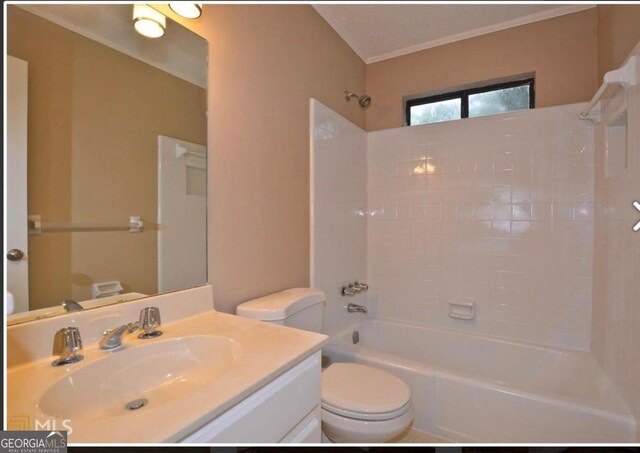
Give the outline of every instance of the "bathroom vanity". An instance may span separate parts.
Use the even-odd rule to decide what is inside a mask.
[[[273,325],[217,312],[212,309],[212,288],[207,286],[8,327],[7,333],[8,366],[7,381],[8,426],[12,429],[68,429],[70,443],[117,442],[155,443],[162,442],[215,443],[234,442],[264,443],[287,442],[320,442],[320,349],[327,339],[324,335]],[[121,348],[110,351],[101,350],[98,344],[103,332],[136,319],[141,309],[148,306],[158,307],[162,315],[161,335],[151,339],[141,339],[135,334],[124,334]],[[83,338],[82,360],[68,365],[52,367],[51,345],[56,331],[67,326],[77,327]]]
[[[320,352],[318,351],[221,415],[185,438],[180,442],[193,443],[224,443],[228,442],[257,443],[320,443],[321,432],[320,393]]]

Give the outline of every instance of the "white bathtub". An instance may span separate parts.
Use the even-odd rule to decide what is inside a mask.
[[[450,330],[424,327],[381,320],[366,319],[332,338],[322,352],[330,361],[351,361],[381,367],[400,377],[411,387],[415,413],[414,428],[448,440],[459,442],[531,443],[598,442],[635,442],[635,420],[590,354],[458,333]],[[358,330],[360,339],[356,346],[352,341],[352,332]]]

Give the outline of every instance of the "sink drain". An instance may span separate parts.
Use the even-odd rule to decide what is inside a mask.
[[[129,402],[125,405],[125,408],[129,410],[137,410],[143,407],[148,404],[148,400],[144,398],[139,398],[141,399],[136,399]]]

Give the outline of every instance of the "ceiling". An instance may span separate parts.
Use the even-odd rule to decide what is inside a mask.
[[[595,7],[593,4],[553,4],[549,5],[535,4],[404,4],[313,4],[314,8],[337,32],[366,63],[371,63],[468,38]]]
[[[24,4],[14,5],[21,8],[88,38],[94,40],[201,87],[207,88],[207,41],[173,21],[167,19],[167,29],[163,38],[153,39],[143,37],[135,31],[132,22],[132,4]]]

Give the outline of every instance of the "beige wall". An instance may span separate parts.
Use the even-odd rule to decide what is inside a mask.
[[[640,5],[601,5],[597,6],[598,14],[598,80],[601,81],[605,72],[615,69],[621,65],[634,47],[640,40]]]
[[[203,89],[13,6],[8,7],[8,54],[29,62],[28,173],[29,214],[41,214],[44,222],[127,223],[129,215],[141,215],[145,223],[145,232],[138,234],[119,232],[50,233],[29,237],[29,268],[30,308],[35,309],[58,304],[63,299],[85,300],[91,297],[91,284],[98,281],[121,280],[126,290],[152,294],[157,291],[156,246],[157,188],[157,135],[162,134],[198,143],[206,143],[206,93]]]
[[[310,5],[205,5],[202,17],[197,20],[178,20],[209,41],[209,132],[210,142],[209,189],[209,276],[214,288],[215,305],[218,310],[232,312],[237,304],[251,298],[290,287],[309,285],[309,98],[313,96],[363,128],[365,115],[354,102],[346,103],[342,97],[345,90],[364,91],[365,64]]]
[[[159,8],[209,41],[209,129],[211,156],[210,175],[209,277],[214,286],[215,301],[218,309],[232,312],[237,303],[276,290],[309,283],[308,150],[308,98],[313,96],[360,126],[365,125],[365,115],[354,103],[344,103],[341,93],[346,89],[364,91],[366,73],[366,90],[375,100],[366,114],[366,124],[368,131],[402,125],[402,96],[473,82],[535,71],[537,106],[558,105],[589,100],[598,87],[598,10],[593,9],[478,37],[366,66],[309,5],[206,5],[201,20],[187,20],[175,17],[166,7]],[[247,104],[265,118],[247,122]]]
[[[596,8],[460,41],[368,65],[366,75],[366,91],[374,100],[366,115],[367,131],[403,126],[403,96],[427,92],[470,83],[526,73],[535,72],[536,106],[541,107],[571,103],[589,100],[598,88],[597,69],[597,38],[598,14]]]

